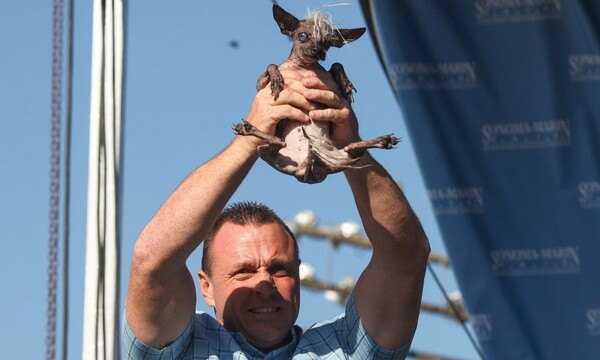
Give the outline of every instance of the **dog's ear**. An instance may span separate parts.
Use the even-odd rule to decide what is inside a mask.
[[[362,36],[365,32],[367,28],[356,28],[352,29],[337,29],[331,43],[333,47],[341,47],[344,45],[356,40]]]
[[[287,12],[282,8],[274,3],[273,8],[273,16],[279,27],[282,33],[289,36],[292,36],[294,31],[296,30],[299,25],[300,21],[299,19]]]

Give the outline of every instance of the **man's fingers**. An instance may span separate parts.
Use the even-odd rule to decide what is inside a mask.
[[[307,114],[312,119],[318,121],[330,121],[336,123],[347,121],[350,115],[350,110],[347,108],[337,109],[329,108],[318,110],[312,110]]]
[[[310,120],[309,116],[303,111],[293,106],[287,105],[282,105],[274,107],[275,111],[273,118],[278,121],[286,119],[290,119],[295,120],[302,122],[309,122]]]
[[[296,82],[296,83],[291,84],[282,91],[277,99],[278,100],[272,99],[271,104],[275,106],[280,105],[284,105],[288,104],[298,108],[307,112],[311,110],[316,108],[315,104],[311,103],[306,97],[302,95],[303,88],[302,85]]]
[[[349,105],[346,100],[342,98],[332,91],[328,90],[311,89],[307,89],[303,94],[306,99],[323,104],[327,107],[335,109],[340,109],[347,108]]]
[[[306,88],[325,90],[330,90],[335,92],[339,92],[339,87],[337,83],[332,76],[311,76],[302,78],[302,83]]]

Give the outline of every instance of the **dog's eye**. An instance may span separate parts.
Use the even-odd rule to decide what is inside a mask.
[[[298,34],[298,39],[303,42],[307,41],[309,39],[309,35],[305,32],[302,32]]]

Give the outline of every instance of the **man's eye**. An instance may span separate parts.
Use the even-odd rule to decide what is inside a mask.
[[[298,39],[303,42],[307,41],[309,39],[309,35],[305,32],[302,32],[298,34]]]
[[[245,278],[251,276],[253,272],[251,269],[239,269],[234,273],[234,277],[239,278]]]
[[[286,267],[280,266],[282,267],[276,267],[272,269],[271,269],[270,273],[274,276],[287,276],[288,272]]]

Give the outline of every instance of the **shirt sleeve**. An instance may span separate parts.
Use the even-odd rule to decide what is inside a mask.
[[[365,329],[361,321],[356,307],[354,294],[352,294],[348,300],[346,305],[344,331],[346,336],[348,348],[352,354],[352,358],[358,359],[397,360],[406,359],[410,347],[410,342],[400,348],[393,350],[389,350],[378,345]]]
[[[125,359],[130,360],[135,360],[174,359],[181,359],[192,336],[192,332],[193,318],[181,335],[173,342],[167,346],[159,350],[143,343],[137,338],[129,326],[126,316],[124,314],[122,337],[123,350]]]

